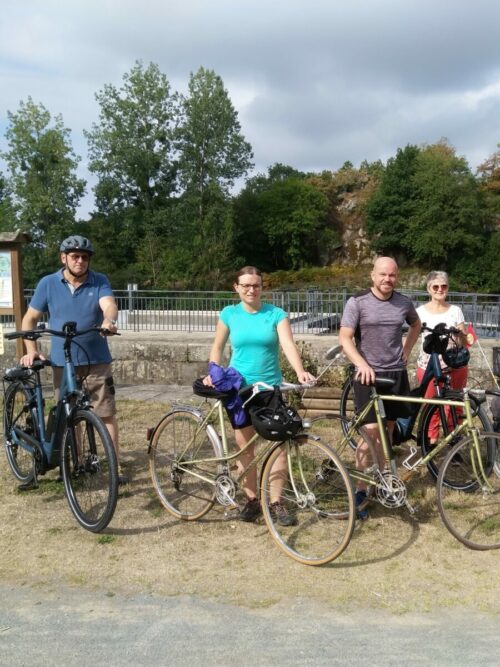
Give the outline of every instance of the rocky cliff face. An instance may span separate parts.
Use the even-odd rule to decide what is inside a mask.
[[[338,260],[344,264],[372,264],[375,255],[370,249],[368,240],[364,226],[364,216],[361,209],[359,193],[353,193],[347,192],[340,196],[340,202],[337,208],[338,214],[338,222],[340,230],[342,242],[342,249]]]
[[[344,267],[365,265],[371,266],[377,254],[370,250],[369,240],[365,228],[365,219],[363,208],[366,198],[364,191],[345,192],[339,197],[340,201],[337,207],[337,214],[335,220],[343,245],[337,249],[334,261]],[[400,284],[408,289],[422,289],[425,284],[426,271],[411,271],[407,269],[400,277]],[[405,254],[402,250],[395,258],[400,269],[405,269],[408,264]]]

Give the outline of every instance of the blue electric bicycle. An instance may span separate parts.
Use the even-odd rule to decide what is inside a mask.
[[[22,338],[35,341],[44,336],[56,336],[65,339],[63,344],[65,361],[58,402],[50,409],[46,420],[41,374],[43,367],[51,365],[49,360],[36,360],[31,367],[17,366],[6,371],[3,378],[4,388],[4,444],[8,463],[13,474],[20,482],[23,489],[36,488],[38,484],[38,477],[55,468],[60,467],[63,479],[65,492],[71,511],[81,526],[89,531],[98,532],[104,529],[112,519],[116,507],[118,491],[118,475],[116,454],[110,435],[103,421],[92,411],[88,396],[78,384],[71,352],[71,344],[77,344],[76,338],[91,332],[103,335],[109,334],[108,330],[99,328],[77,331],[76,322],[66,322],[61,331],[42,328],[5,334],[6,339]]]

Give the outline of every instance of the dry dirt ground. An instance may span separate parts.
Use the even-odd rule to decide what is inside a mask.
[[[254,610],[308,599],[336,610],[380,609],[397,613],[434,611],[438,608],[472,610],[496,614],[500,611],[500,551],[478,552],[466,549],[451,536],[440,522],[433,498],[433,487],[429,477],[418,491],[421,508],[414,519],[404,510],[391,511],[375,507],[368,522],[357,525],[352,541],[342,556],[328,566],[313,568],[298,564],[283,554],[274,544],[263,523],[249,524],[224,520],[223,512],[216,508],[197,523],[183,523],[170,516],[157,501],[149,476],[145,431],[166,411],[166,404],[127,400],[119,402],[119,408],[123,461],[131,480],[126,489],[122,487],[114,519],[103,534],[95,535],[80,528],[69,512],[61,484],[54,481],[54,471],[42,479],[38,490],[20,493],[2,454],[0,466],[0,584],[48,588],[75,587],[107,594],[151,594],[166,597],[192,595],[216,602],[228,602]]]

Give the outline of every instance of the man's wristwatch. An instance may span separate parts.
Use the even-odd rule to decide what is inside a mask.
[[[111,318],[107,318],[110,323],[114,326],[117,326],[118,322],[119,321]]]

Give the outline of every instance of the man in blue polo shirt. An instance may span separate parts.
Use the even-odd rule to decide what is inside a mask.
[[[60,247],[60,256],[63,267],[55,273],[46,276],[40,280],[22,322],[22,329],[27,330],[35,328],[43,313],[49,313],[49,327],[60,331],[66,321],[76,321],[78,330],[96,326],[105,328],[114,334],[117,330],[118,310],[109,281],[105,275],[91,271],[89,267],[93,249],[91,242],[83,236],[73,235],[64,240]],[[72,352],[77,374],[85,378],[85,382],[95,413],[100,416],[106,425],[113,441],[119,462],[118,428],[116,417],[115,393],[111,367],[111,356],[106,337],[90,333],[78,338],[78,346],[73,342]],[[51,347],[51,361],[53,365],[54,383],[56,388],[60,387],[64,362],[63,339],[53,337]],[[21,359],[21,365],[30,366],[36,358],[44,359],[35,341],[25,340],[27,352]],[[119,466],[119,483],[123,484],[128,481]]]

